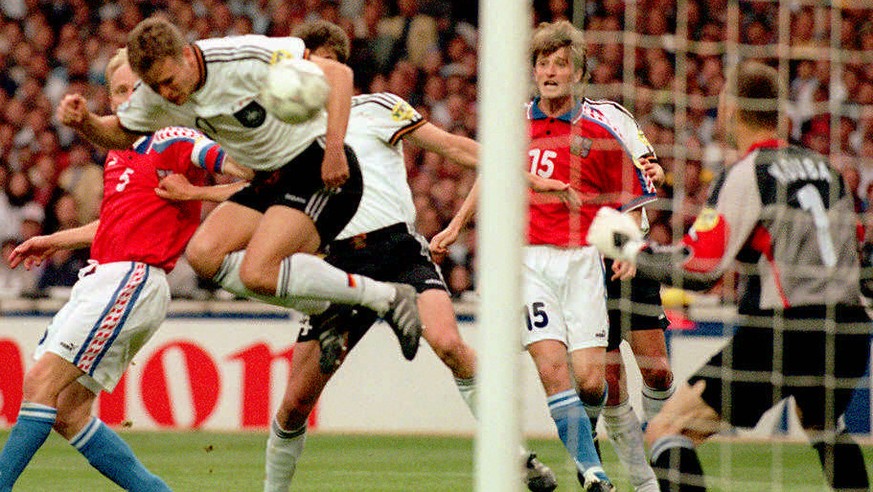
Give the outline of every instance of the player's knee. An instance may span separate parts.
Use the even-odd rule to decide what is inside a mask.
[[[244,260],[240,269],[240,279],[245,287],[250,290],[263,294],[271,295],[276,292],[276,282],[275,277],[271,279],[265,270],[258,265]]]
[[[57,397],[59,392],[51,387],[52,373],[42,365],[37,364],[28,371],[25,375],[23,381],[22,395],[24,400],[32,402],[45,404],[51,402],[53,406]]]
[[[592,404],[601,400],[606,390],[606,385],[602,375],[597,381],[593,378],[589,378],[581,381],[577,381],[578,392],[582,400]]]
[[[217,253],[216,245],[211,243],[208,239],[195,237],[187,245],[185,254],[188,261],[194,271],[200,276],[204,278],[212,278],[218,270],[225,256]]]
[[[644,382],[648,387],[659,390],[663,390],[669,388],[673,381],[673,376],[672,372],[666,363],[662,364],[657,364],[653,367],[649,367],[645,369],[641,369],[641,371]]]

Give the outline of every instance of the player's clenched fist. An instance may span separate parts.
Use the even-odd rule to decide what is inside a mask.
[[[59,104],[57,110],[57,118],[62,124],[73,127],[81,126],[84,122],[88,114],[87,101],[84,97],[78,94],[69,94],[64,97]]]

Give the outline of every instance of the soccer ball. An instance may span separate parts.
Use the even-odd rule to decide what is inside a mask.
[[[271,65],[261,89],[261,100],[268,112],[280,120],[290,124],[297,124],[302,123],[314,117],[324,109],[330,91],[330,87],[322,70],[313,62],[303,59],[285,58]]]

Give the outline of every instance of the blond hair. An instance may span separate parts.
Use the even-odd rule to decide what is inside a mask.
[[[535,64],[538,57],[542,55],[547,56],[564,47],[568,47],[574,68],[583,72],[582,81],[587,77],[586,62],[586,47],[583,33],[574,27],[570,22],[564,20],[551,23],[541,22],[533,34],[530,46],[531,65]]]
[[[107,64],[104,74],[106,83],[110,94],[112,93],[112,82],[111,84],[112,75],[122,66],[128,62],[127,48],[119,48]]]
[[[187,43],[180,30],[173,24],[161,16],[152,16],[140,22],[129,34],[127,45],[129,62],[133,71],[142,77],[153,67],[156,62],[168,57],[175,59],[181,58],[183,50]]]

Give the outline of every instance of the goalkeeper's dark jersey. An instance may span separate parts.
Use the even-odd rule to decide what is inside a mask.
[[[682,254],[655,249],[641,252],[638,262],[639,274],[689,289],[700,290],[710,287],[737,259],[743,278],[741,307],[745,311],[766,310],[818,305],[859,305],[860,301],[857,245],[858,223],[851,194],[847,190],[838,172],[820,154],[773,140],[756,143],[741,160],[729,167],[713,190],[708,207],[703,210],[682,242]]]

